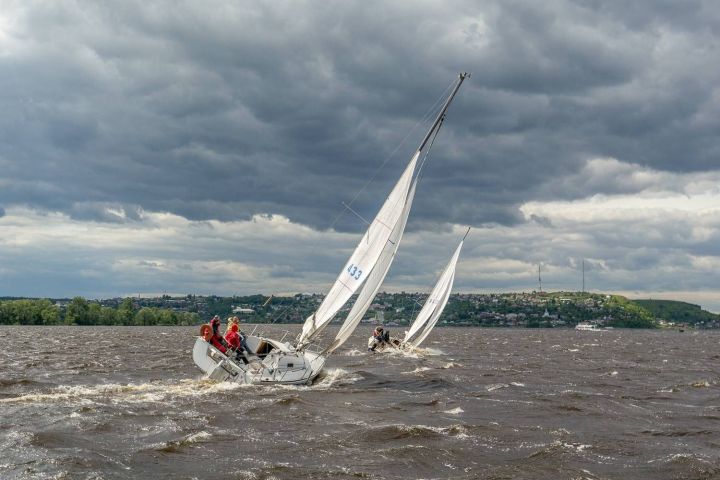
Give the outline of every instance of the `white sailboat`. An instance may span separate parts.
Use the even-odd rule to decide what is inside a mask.
[[[447,109],[467,75],[462,73],[437,117],[392,190],[317,310],[307,318],[295,343],[274,340],[261,335],[248,335],[245,340],[249,348],[244,363],[224,354],[202,337],[196,339],[193,354],[194,361],[212,380],[248,383],[309,384],[320,373],[328,356],[347,340],[365,313],[379,289],[391,265],[400,242],[414,197],[417,178],[416,171],[420,157],[432,143],[444,121]],[[321,352],[312,350],[311,346],[316,342],[317,338],[344,305],[361,287],[358,299],[332,343]]]
[[[368,349],[376,352],[397,349],[410,351],[418,347],[425,340],[437,323],[448,301],[453,285],[457,262],[465,239],[470,229],[468,229],[442,273],[429,296],[411,326],[402,339],[398,338],[386,338],[382,340],[372,336],[368,339]]]

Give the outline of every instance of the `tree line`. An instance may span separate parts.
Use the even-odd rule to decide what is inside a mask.
[[[47,299],[29,299],[0,301],[0,324],[9,325],[135,325],[139,326],[158,325],[193,325],[201,323],[197,313],[179,312],[167,309],[150,307],[136,308],[131,298],[125,298],[117,308],[102,306],[97,302],[89,301],[82,297],[74,297],[65,308],[57,306]]]

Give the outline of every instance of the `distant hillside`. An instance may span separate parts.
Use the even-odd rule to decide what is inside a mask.
[[[720,320],[720,316],[704,310],[698,305],[688,303],[679,301],[641,299],[643,300],[630,300],[634,303],[646,309],[655,317],[669,322],[695,324],[709,322],[716,322]]]

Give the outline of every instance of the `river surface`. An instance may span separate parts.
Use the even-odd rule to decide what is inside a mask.
[[[325,373],[311,387],[245,386],[204,380],[190,358],[197,327],[0,327],[0,445],[0,479],[400,479],[720,479],[720,332],[634,331],[577,332],[573,330],[437,328],[427,340],[428,351],[419,355],[367,354],[364,349],[371,327],[361,326],[349,343],[327,361]],[[280,332],[278,327],[264,327],[265,331]]]

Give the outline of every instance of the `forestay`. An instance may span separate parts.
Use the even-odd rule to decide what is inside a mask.
[[[419,346],[425,339],[436,324],[440,317],[448,301],[453,284],[456,266],[464,240],[464,238],[458,246],[454,254],[444,270],[430,295],[426,301],[410,329],[406,333],[403,343],[407,343],[415,347]],[[419,331],[420,333],[414,340],[410,341]]]
[[[304,346],[316,335],[330,323],[337,312],[359,288],[370,274],[378,262],[400,218],[404,211],[409,198],[409,191],[420,151],[419,149],[414,155],[400,178],[376,216],[322,303],[315,313],[306,319],[298,343],[298,347]]]
[[[344,343],[350,337],[372,303],[380,288],[391,266],[398,249],[404,231],[414,198],[417,181],[417,177],[411,185],[405,207],[392,232],[389,239],[384,248],[377,263],[369,275],[344,323],[332,343],[326,348],[325,353],[332,353]]]

